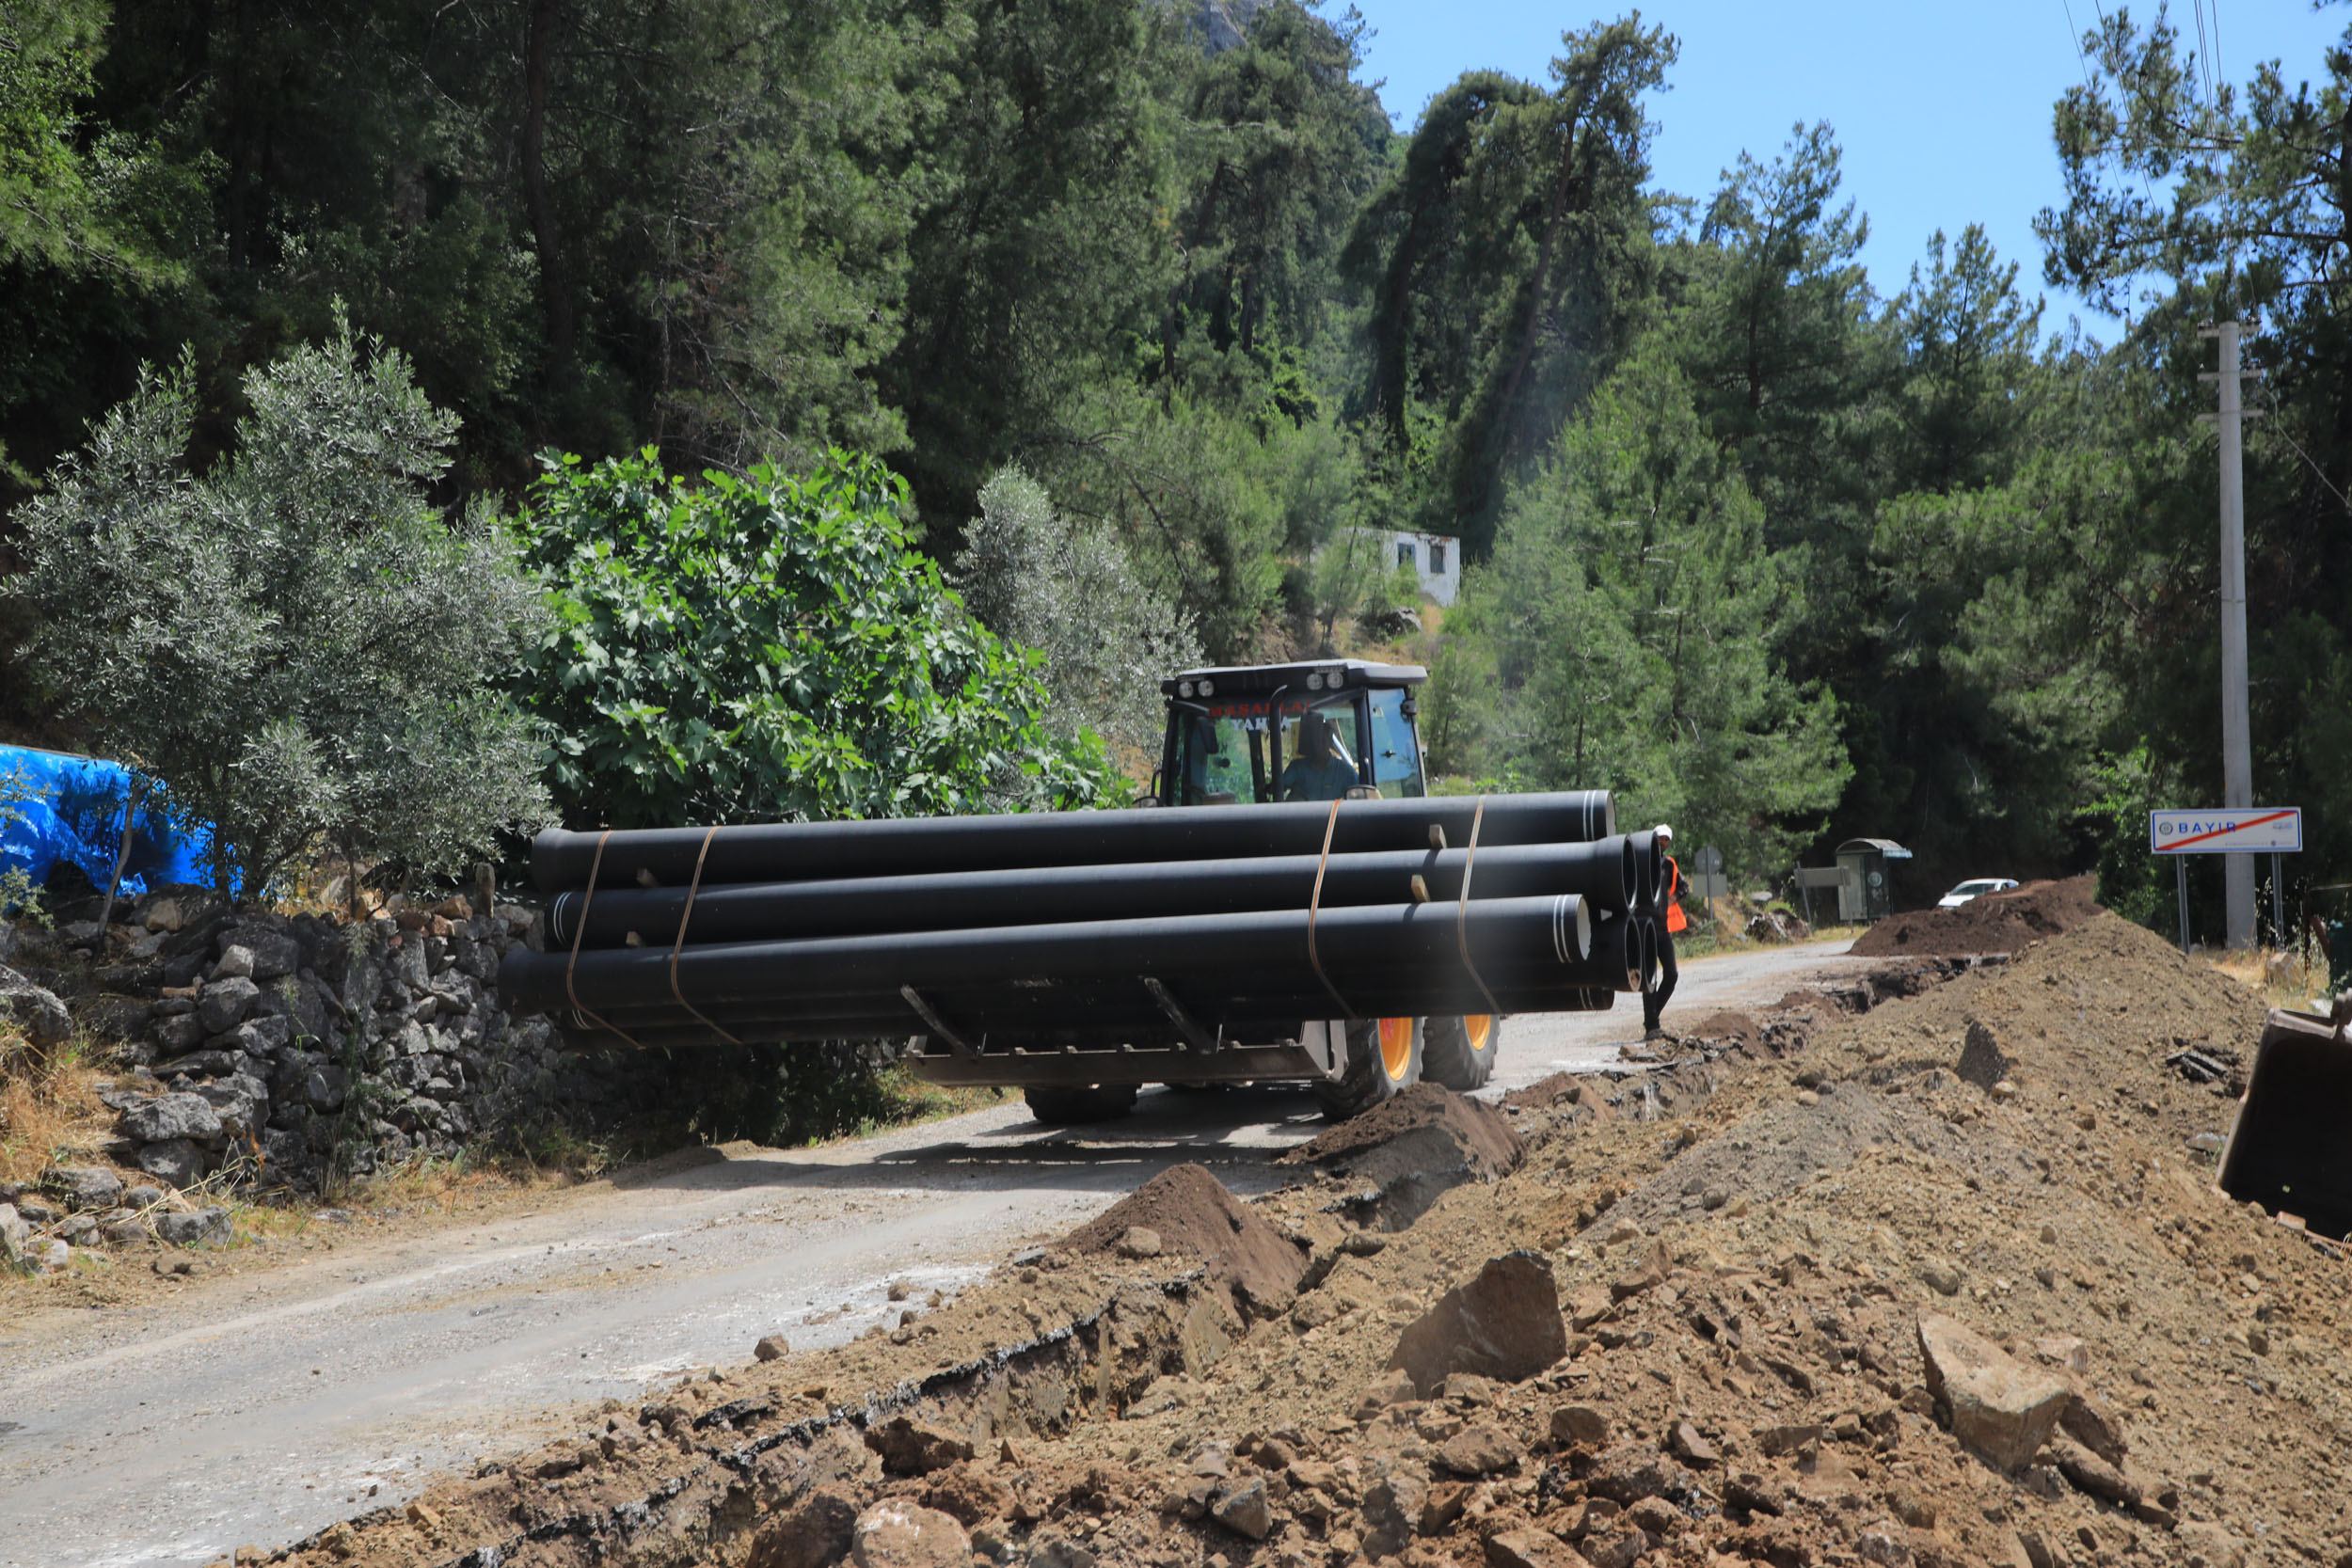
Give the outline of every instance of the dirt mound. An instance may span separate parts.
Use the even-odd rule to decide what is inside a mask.
[[[2035,881],[2003,893],[1981,895],[1956,909],[1913,911],[1875,924],[1850,950],[1857,957],[1950,956],[2015,952],[2029,944],[2074,929],[2104,911],[2095,901],[2092,877],[2086,875],[2065,879]]]
[[[1188,1163],[1168,1168],[1099,1216],[1067,1234],[1059,1246],[1075,1256],[1118,1256],[1122,1239],[1135,1227],[1156,1235],[1162,1254],[1199,1259],[1216,1279],[1248,1303],[1268,1304],[1279,1301],[1294,1290],[1307,1264],[1303,1251],[1253,1209],[1242,1202],[1202,1165]]]
[[[1444,1192],[1468,1182],[1492,1182],[1518,1168],[1526,1146],[1502,1111],[1425,1081],[1283,1155],[1278,1164],[1312,1164],[1344,1178],[1358,1189],[1340,1203],[1340,1211],[1358,1225],[1393,1230],[1407,1227],[1430,1208]]]
[[[1680,1037],[1730,1043],[1750,1051],[1757,1049],[1762,1043],[1762,1030],[1756,1021],[1746,1013],[1725,1010],[1711,1014],[1691,1025],[1677,1026],[1674,1032]]]
[[[1418,1130],[1441,1129],[1466,1148],[1474,1149],[1493,1163],[1497,1176],[1517,1165],[1525,1147],[1504,1118],[1489,1106],[1435,1084],[1422,1082],[1280,1156],[1277,1164],[1340,1164]]]
[[[416,1508],[342,1525],[286,1554],[306,1568],[404,1568],[478,1558],[560,1568],[731,1561],[827,1484],[862,1510],[895,1496],[954,1513],[993,1561],[1134,1567],[1509,1564],[1596,1562],[1840,1564],[2338,1562],[2352,1548],[2340,1436],[2352,1413],[2343,1254],[2217,1194],[2201,1136],[2228,1125],[2233,1105],[2166,1064],[2183,1045],[2252,1047],[2264,1012],[2247,990],[2128,923],[2102,914],[1995,966],[1947,966],[1942,982],[1850,1012],[1825,1005],[1794,1060],[1698,1053],[1636,1079],[1590,1078],[1515,1101],[1529,1153],[1509,1178],[1452,1188],[1409,1229],[1376,1235],[1344,1226],[1331,1161],[1296,1166],[1308,1180],[1241,1206],[1199,1169],[1172,1172],[1046,1254],[881,1341],[729,1370],[729,1381],[593,1413],[585,1438],[433,1486]],[[1389,1365],[1412,1325],[1521,1248],[1551,1272],[1565,1352],[1542,1364],[1417,1382]],[[1938,1318],[1963,1325],[2001,1375],[2070,1390],[2058,1434],[2013,1472],[1988,1463],[1932,1395],[1920,1326]],[[1283,1317],[1233,1326],[1165,1259],[1121,1259],[1116,1243],[1133,1224],[1157,1229],[1189,1258],[1286,1229],[1312,1242],[1316,1263]],[[851,1430],[905,1418],[942,1432],[928,1476],[886,1474]],[[1973,1032],[1993,1037],[2013,1075],[1996,1094],[1953,1071]],[[1449,1124],[1395,1110],[1408,1138]],[[1355,1136],[1343,1161],[1397,1148]]]

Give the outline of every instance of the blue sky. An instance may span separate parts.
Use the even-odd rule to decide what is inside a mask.
[[[2097,336],[2112,336],[2108,322],[2084,304],[2042,286],[2032,217],[2063,195],[2049,127],[2051,105],[2082,73],[2072,40],[2119,0],[1653,0],[1641,14],[1681,39],[1680,59],[1650,111],[1661,129],[1653,150],[1654,180],[1663,189],[1705,198],[1743,149],[1769,160],[1798,120],[1829,119],[1844,150],[1845,189],[1871,222],[1865,261],[1881,293],[1899,292],[1935,229],[1955,236],[1970,221],[1981,223],[2003,258],[2021,261],[2020,287],[2049,295],[2045,332],[2077,312]],[[1362,78],[1386,81],[1381,97],[1401,129],[1410,130],[1426,101],[1466,70],[1486,67],[1544,83],[1562,31],[1622,12],[1502,0],[1355,0],[1373,30]],[[2203,0],[2207,18],[2217,16],[2221,71],[2242,86],[2258,59],[2281,58],[2288,82],[2323,78],[2322,50],[2352,19],[2341,7],[2314,14],[2305,0]],[[2182,33],[2196,38],[2196,11],[2186,0],[2171,9]],[[2153,5],[2132,6],[2134,16],[2153,16]]]

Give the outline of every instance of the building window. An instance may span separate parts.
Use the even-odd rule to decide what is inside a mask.
[[[1417,565],[1417,548],[1412,543],[1400,541],[1396,546],[1396,559],[1399,565],[1412,567]]]
[[[1432,575],[1441,577],[1446,574],[1446,545],[1433,542],[1429,546],[1429,570]]]

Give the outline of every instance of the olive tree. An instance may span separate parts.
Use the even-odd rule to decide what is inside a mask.
[[[418,391],[405,358],[341,325],[329,340],[247,372],[230,450],[200,473],[191,454],[197,411],[192,363],[143,372],[137,391],[105,416],[87,448],[62,462],[20,516],[29,570],[9,586],[34,626],[20,653],[61,717],[90,747],[133,766],[184,824],[210,823],[215,886],[255,896],[293,859],[328,847],[431,874],[485,850],[501,828],[534,826],[547,814],[537,730],[503,692],[501,680],[546,616],[537,584],[521,569],[507,527],[484,504],[450,515],[428,497],[445,471],[455,421]]]
[[[1203,657],[1192,618],[1144,581],[1121,542],[1103,524],[1055,511],[1045,488],[1018,467],[999,471],[979,493],[980,516],[971,522],[953,577],[972,610],[1001,637],[1043,653],[1042,679],[1048,694],[1047,724],[1066,737],[1090,729],[1116,747],[1156,756],[1163,718],[1158,684],[1169,672],[1200,664]]]

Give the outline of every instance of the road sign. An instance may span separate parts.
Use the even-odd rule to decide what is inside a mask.
[[[1701,847],[1693,858],[1692,868],[1699,874],[1711,876],[1723,872],[1723,858],[1719,849],[1712,847]]]
[[[2151,812],[2151,852],[2161,854],[2301,852],[2302,841],[2299,807]]]

